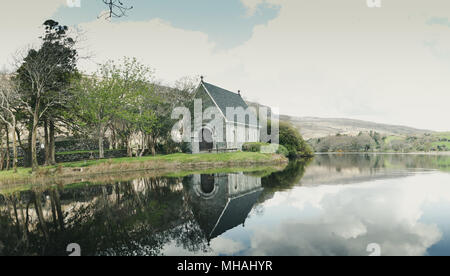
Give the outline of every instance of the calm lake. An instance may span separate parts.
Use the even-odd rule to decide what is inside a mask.
[[[67,246],[74,243],[80,245],[82,255],[310,255],[358,255],[367,256],[371,254],[392,255],[450,255],[450,156],[369,154],[350,154],[346,155],[318,155],[312,160],[291,162],[284,171],[272,172],[266,170],[241,173],[198,174],[186,176],[150,178],[137,176],[134,180],[93,183],[83,182],[63,186],[37,187],[14,193],[3,191],[0,195],[0,255],[68,255]]]

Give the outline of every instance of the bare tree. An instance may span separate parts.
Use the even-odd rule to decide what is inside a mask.
[[[107,5],[108,9],[107,13],[102,16],[106,16],[107,19],[114,18],[119,18],[125,16],[126,16],[126,12],[134,8],[132,7],[134,6],[127,6],[120,0],[102,0],[105,5]]]
[[[10,132],[13,136],[13,166],[14,172],[17,172],[17,162],[18,158],[17,149],[16,126],[17,124],[16,120],[15,111],[21,101],[18,85],[5,74],[0,74],[0,119],[11,129]]]

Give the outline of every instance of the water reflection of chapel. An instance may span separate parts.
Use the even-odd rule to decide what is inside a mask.
[[[244,224],[250,212],[257,201],[263,189],[261,186],[261,178],[241,173],[233,173],[231,174],[195,175],[185,178],[189,188],[188,194],[189,196],[189,204],[192,208],[195,218],[206,237],[209,241],[231,229]]]

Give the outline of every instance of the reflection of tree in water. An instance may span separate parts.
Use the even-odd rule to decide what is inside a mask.
[[[262,178],[262,185],[264,189],[259,201],[259,202],[263,202],[272,197],[275,192],[280,191],[287,190],[300,183],[300,181],[303,176],[305,172],[305,168],[311,163],[312,159],[298,159],[300,160],[291,161],[286,168],[282,171],[274,173],[266,177]]]
[[[359,168],[360,170],[373,169],[408,168],[406,169],[436,169],[444,171],[450,171],[450,157],[442,155],[428,155],[390,154],[341,154],[343,155],[335,154],[324,154],[315,156],[315,165],[334,168],[338,170],[346,168]]]
[[[111,185],[78,187],[73,189],[51,188],[44,191],[36,190],[29,191],[3,197],[0,211],[0,255],[66,255],[66,246],[71,243],[80,243],[83,255],[159,255],[164,245],[171,241],[175,241],[178,245],[192,251],[205,250],[206,246],[201,232],[192,220],[192,214],[188,207],[183,199],[183,188],[180,179],[170,179],[156,178],[117,183]]]
[[[199,218],[205,211],[196,210],[195,206],[199,207],[190,185],[183,184],[183,180],[176,178],[141,178],[133,181],[119,182],[108,185],[94,185],[90,183],[82,183],[61,187],[57,186],[45,189],[39,188],[6,196],[0,195],[0,255],[67,255],[66,248],[68,244],[77,243],[81,246],[82,255],[160,255],[168,244],[193,252],[206,252],[212,249],[208,245],[208,237],[203,224],[199,223]],[[261,202],[271,197],[276,191],[289,189],[300,182],[308,162],[302,161],[295,161],[290,163],[284,171],[275,173],[262,179],[258,176],[248,175],[229,176],[237,180],[228,188],[247,194],[246,199],[252,195],[259,195],[251,203],[257,201]],[[211,190],[209,178],[199,179],[199,183],[204,193]],[[261,190],[249,193],[258,184]],[[226,174],[218,179],[229,180]],[[223,195],[230,196],[230,192]]]
[[[379,155],[359,154],[337,155],[339,154],[331,155],[327,155],[317,155],[315,158],[315,164],[319,166],[328,167],[334,167],[338,170],[349,168],[382,168],[385,166],[385,162],[384,156]]]

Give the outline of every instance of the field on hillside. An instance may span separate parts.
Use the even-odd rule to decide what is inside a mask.
[[[429,133],[433,133],[432,131],[419,129],[403,126],[398,126],[351,119],[329,118],[300,117],[296,117],[281,115],[280,120],[289,122],[297,128],[305,139],[317,138],[329,136],[333,136],[337,134],[355,136],[362,132],[368,132],[373,131],[388,136],[398,136],[419,135]]]
[[[372,132],[361,132],[357,135],[351,135],[341,134],[317,138],[309,139],[308,143],[313,147],[316,152],[400,152],[404,153],[411,152],[441,152],[450,151],[450,137],[449,133],[439,133],[411,135],[383,135],[377,132],[370,131]]]

